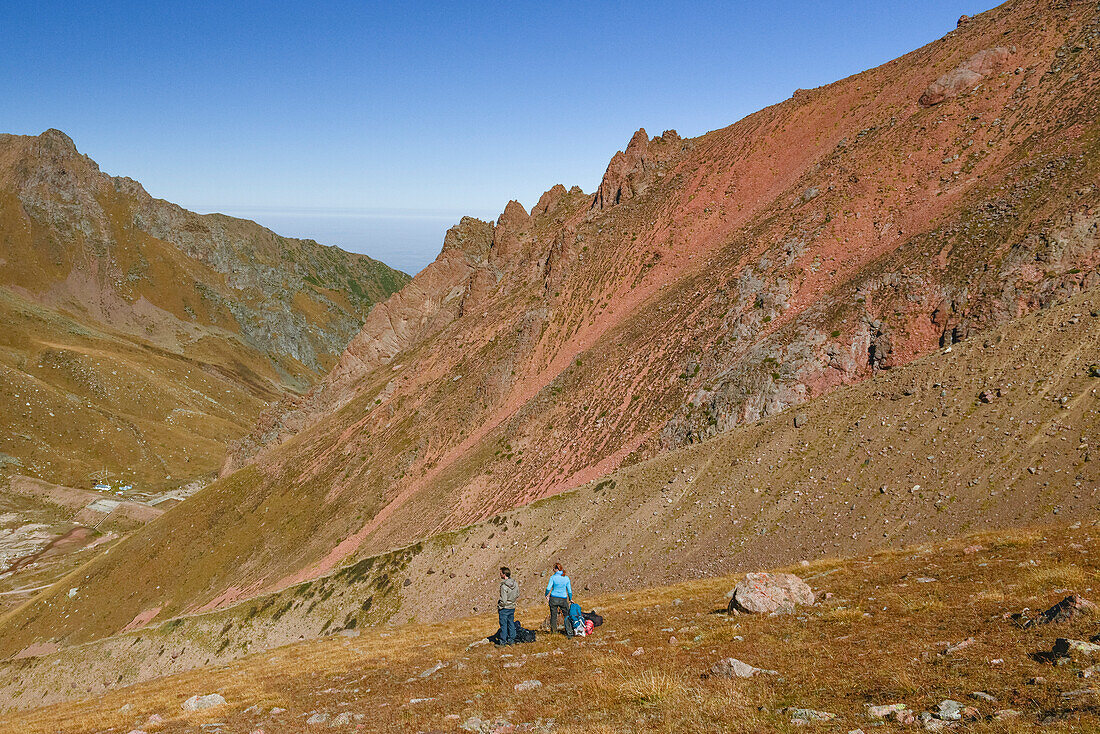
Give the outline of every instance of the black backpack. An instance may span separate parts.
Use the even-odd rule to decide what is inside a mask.
[[[531,643],[536,641],[536,635],[535,631],[524,628],[517,620],[516,625],[516,643]],[[499,629],[486,639],[495,644],[501,643],[500,631]]]

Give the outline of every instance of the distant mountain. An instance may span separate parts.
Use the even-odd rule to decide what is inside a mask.
[[[0,135],[0,316],[5,324],[0,340],[0,467],[78,486],[88,485],[92,473],[104,471],[149,486],[171,485],[210,472],[220,462],[226,443],[246,431],[266,402],[307,389],[332,366],[373,305],[403,287],[409,277],[367,257],[309,241],[284,238],[252,222],[219,215],[199,215],[148,195],[137,181],[104,175],[61,131],[50,130],[38,136]]]
[[[318,386],[271,409],[231,453],[222,479],[87,565],[80,595],[53,588],[3,620],[0,653],[12,655],[30,645],[76,643],[181,613],[217,609],[427,537],[459,528],[667,453],[746,426],[1100,286],[1100,60],[1096,53],[1100,21],[1094,2],[1015,0],[965,22],[941,39],[882,66],[794,97],[697,139],[638,131],[611,160],[596,193],[553,186],[530,212],[512,201],[494,224],[467,218],[449,232],[437,260],[370,314],[333,369]],[[546,553],[574,553],[610,531],[596,514],[563,546],[545,532]],[[770,466],[738,443],[739,471],[768,488]],[[831,433],[854,431],[851,411],[823,429],[822,451],[845,445]],[[393,606],[402,604],[396,576],[387,572],[378,582]],[[739,506],[756,506],[745,485],[714,487],[737,494]],[[504,524],[483,542],[520,543]],[[668,475],[662,462],[662,481],[642,488],[656,504]],[[890,463],[879,461],[863,481],[868,488]],[[838,533],[828,552],[845,554],[848,542]],[[797,451],[796,433],[776,450]],[[850,456],[852,476],[867,456]]]

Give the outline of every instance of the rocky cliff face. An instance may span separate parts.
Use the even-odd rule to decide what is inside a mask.
[[[706,439],[899,365],[1097,284],[1097,176],[1100,163],[1100,66],[1095,53],[1100,25],[1095,4],[1020,0],[973,18],[943,38],[890,63],[819,89],[798,91],[791,99],[694,140],[639,131],[611,163],[595,194],[554,186],[529,213],[512,202],[494,225],[467,220],[451,233],[438,261],[373,315],[328,378],[288,410],[275,413],[234,453],[234,472],[204,492],[204,505],[220,529],[176,538],[205,565],[173,564],[169,591],[140,595],[103,618],[52,628],[27,621],[23,632],[74,640],[119,629],[144,610],[212,609],[262,589],[280,588],[356,559],[556,493],[677,446]],[[931,85],[985,51],[975,86],[961,85],[935,104],[920,101]],[[137,564],[114,561],[96,572],[100,583],[121,583]],[[141,570],[153,589],[165,573],[152,562]],[[230,524],[217,507],[251,507]],[[144,537],[141,551],[151,559],[160,540]],[[263,520],[266,509],[277,511],[278,523]]]
[[[0,135],[0,312],[7,323],[0,360],[9,373],[0,392],[4,429],[0,434],[0,462],[60,482],[88,486],[90,471],[108,471],[150,487],[207,473],[218,464],[226,443],[246,431],[265,403],[307,388],[332,366],[373,306],[406,283],[408,277],[366,257],[308,241],[284,238],[252,222],[218,215],[201,216],[150,196],[132,179],[107,176],[62,133],[54,129],[37,136]]]

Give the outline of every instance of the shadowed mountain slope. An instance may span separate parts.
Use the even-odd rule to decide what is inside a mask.
[[[242,598],[312,578],[350,562],[544,498],[666,451],[710,438],[915,359],[1098,285],[1100,64],[1095,53],[1100,22],[1095,4],[1020,0],[975,17],[947,36],[897,60],[817,90],[800,90],[790,99],[695,140],[640,132],[612,160],[595,195],[554,186],[529,213],[513,201],[494,225],[467,218],[449,233],[437,261],[370,315],[333,370],[314,390],[271,411],[232,454],[223,479],[195,497],[187,512],[169,512],[119,547],[127,549],[83,568],[90,597],[101,587],[129,590],[110,611],[50,591],[3,621],[5,655],[33,641],[57,644],[89,640],[133,623],[226,606]],[[57,603],[76,606],[59,619]]]

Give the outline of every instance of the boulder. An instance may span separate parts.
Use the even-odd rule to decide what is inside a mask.
[[[933,714],[939,719],[947,721],[957,721],[962,719],[962,711],[964,708],[964,704],[950,699],[947,699],[940,702]]]
[[[907,705],[903,703],[887,704],[875,705],[869,704],[866,706],[868,715],[873,718],[879,719],[883,719],[894,713],[907,710]]]
[[[750,573],[732,590],[728,609],[730,613],[768,614],[773,613],[790,613],[799,605],[814,605],[815,597],[809,586],[797,576],[787,573]]]
[[[796,707],[792,707],[784,711],[790,716],[791,723],[797,725],[805,725],[814,723],[831,721],[837,718],[835,714],[828,712]]]
[[[1054,658],[1066,657],[1077,658],[1086,657],[1090,658],[1100,654],[1100,643],[1064,638],[1058,638],[1055,642],[1051,652]]]
[[[1034,620],[1034,624],[1040,625],[1065,623],[1073,621],[1083,616],[1094,615],[1097,611],[1096,605],[1081,597],[1073,594],[1066,597],[1042,613]]]
[[[1001,46],[979,51],[957,67],[937,78],[923,93],[918,101],[921,106],[929,107],[958,96],[977,85],[985,77],[1003,67],[1010,58],[1010,50]]]
[[[182,704],[181,708],[186,711],[196,711],[206,709],[225,704],[226,700],[218,693],[205,695],[195,695],[189,698]]]
[[[723,678],[749,678],[759,675],[778,675],[777,671],[757,668],[751,665],[734,658],[730,657],[718,661],[712,667],[710,671],[711,676]]]

